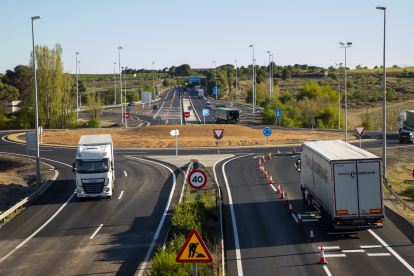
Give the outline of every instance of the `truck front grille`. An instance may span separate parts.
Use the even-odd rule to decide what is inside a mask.
[[[102,193],[104,186],[104,179],[99,179],[99,182],[95,180],[86,180],[82,181],[82,186],[86,194],[98,194]]]

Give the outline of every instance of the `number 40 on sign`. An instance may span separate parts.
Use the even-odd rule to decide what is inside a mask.
[[[204,187],[206,185],[207,181],[207,176],[204,171],[200,170],[194,170],[188,175],[188,179],[187,179],[190,186],[195,189],[200,189]]]

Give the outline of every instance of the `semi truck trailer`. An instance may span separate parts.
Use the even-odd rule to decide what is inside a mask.
[[[297,160],[297,168],[300,172],[302,199],[320,212],[322,222],[331,229],[342,231],[364,229],[374,229],[383,227],[384,210],[383,199],[383,190],[381,168],[381,158],[364,150],[342,141],[322,141],[302,142],[301,160]]]
[[[216,122],[217,123],[238,123],[239,121],[239,110],[237,109],[228,108],[224,107],[219,107],[217,106],[215,110]]]
[[[399,129],[398,127],[399,133],[403,130],[407,130],[414,131],[414,111],[410,110],[404,110],[406,111],[401,111],[399,116],[398,119]]]
[[[102,197],[111,198],[115,190],[115,174],[113,146],[112,138],[110,134],[103,134],[99,135],[82,135],[78,144],[76,156],[76,162],[73,163],[73,171],[76,175],[76,192],[79,202],[86,198],[95,198]]]

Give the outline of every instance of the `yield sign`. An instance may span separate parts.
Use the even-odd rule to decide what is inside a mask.
[[[213,260],[209,252],[201,238],[198,233],[195,229],[193,229],[176,258],[176,262],[182,263],[185,262],[194,262],[192,263],[200,262],[204,262],[211,263]]]
[[[223,133],[224,133],[224,129],[213,129],[214,133],[218,140],[219,139],[220,139]]]
[[[360,137],[361,137],[365,129],[365,127],[355,127],[355,129]]]

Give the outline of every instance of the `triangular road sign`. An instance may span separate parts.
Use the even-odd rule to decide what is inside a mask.
[[[176,262],[206,262],[210,263],[214,261],[213,260],[209,252],[201,238],[198,233],[195,229],[193,229],[176,258]]]
[[[218,140],[219,138],[220,140],[221,135],[224,133],[224,129],[213,129],[214,133]]]
[[[355,129],[360,137],[361,136],[362,136],[363,133],[365,129],[365,127],[355,127]]]

